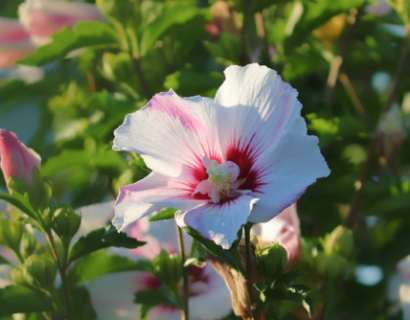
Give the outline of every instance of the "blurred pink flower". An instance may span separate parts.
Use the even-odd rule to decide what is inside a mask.
[[[129,224],[163,207],[171,207],[180,210],[176,215],[177,222],[181,227],[190,226],[225,249],[229,248],[237,238],[237,231],[249,221],[254,223],[267,222],[297,200],[316,179],[327,176],[330,171],[318,147],[317,137],[307,135],[306,124],[300,113],[302,107],[297,98],[297,91],[281,79],[274,70],[254,64],[245,67],[231,66],[225,70],[226,80],[219,89],[214,100],[200,97],[181,98],[172,91],[155,95],[144,108],[127,116],[123,124],[115,130],[113,150],[138,152],[153,172],[146,178],[134,184],[121,188],[115,207],[116,215],[112,222],[120,231]]]
[[[105,19],[99,9],[94,5],[85,3],[47,0],[27,0],[19,6],[19,15],[22,22],[38,44],[42,45],[50,41],[50,36],[64,27],[67,26],[74,27],[78,21],[85,20],[105,20]]]
[[[365,12],[373,14],[379,16],[386,14],[392,10],[392,9],[388,3],[384,0],[376,0],[376,4],[371,5],[367,5],[365,8]]]
[[[300,255],[300,236],[301,238],[300,222],[297,213],[296,204],[292,204],[278,215],[269,221],[258,225],[254,226],[253,231],[258,238],[262,247],[263,247],[273,242],[277,242],[287,250],[288,254],[288,259],[293,261],[298,259]]]
[[[6,182],[10,178],[15,178],[23,181],[30,185],[32,184],[34,173],[34,168],[40,168],[41,160],[40,156],[33,150],[27,147],[19,141],[16,135],[12,132],[0,128],[0,154],[1,160],[0,165]]]
[[[2,18],[0,18],[0,70],[14,66],[16,61],[22,58],[26,55],[34,51],[34,46],[31,40],[30,35],[25,29],[23,25],[17,20]]]
[[[134,293],[140,290],[157,289],[162,285],[156,277],[149,273],[139,272],[124,272],[105,276],[87,284],[98,318],[103,320],[120,319],[139,319],[139,306],[133,303]],[[190,296],[189,300],[190,308],[190,318],[195,320],[218,319],[228,315],[231,310],[230,296],[224,282],[209,264],[202,268],[191,268],[190,275]],[[128,227],[127,234],[142,241],[147,241],[146,245],[133,250],[117,249],[112,249],[111,253],[120,254],[132,259],[153,259],[163,248],[170,253],[178,252],[177,236],[174,220],[168,220],[153,222],[142,220]],[[112,203],[85,207],[80,209],[84,222],[80,228],[80,233],[88,230],[91,223],[95,229],[105,224],[106,219],[112,211]],[[171,319],[181,319],[180,310],[167,306],[160,306],[152,309],[147,316],[150,320]],[[189,238],[185,237],[186,246],[189,247]]]

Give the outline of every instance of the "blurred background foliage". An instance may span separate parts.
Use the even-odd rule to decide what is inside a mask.
[[[11,77],[6,71],[0,72],[0,127],[13,131],[42,156],[42,174],[53,181],[55,196],[77,207],[115,198],[119,186],[135,182],[149,173],[140,157],[111,151],[113,130],[122,123],[125,115],[145,105],[155,93],[172,89],[182,96],[199,95],[213,97],[224,78],[222,71],[230,64],[245,65],[256,61],[274,69],[298,91],[310,133],[319,136],[322,152],[333,173],[310,188],[297,204],[306,250],[299,265],[310,271],[310,284],[316,289],[317,319],[402,319],[397,303],[388,298],[389,281],[399,260],[410,253],[410,145],[408,138],[410,105],[410,61],[405,59],[410,47],[408,39],[409,12],[404,1],[390,0],[393,8],[382,14],[374,14],[369,8],[380,6],[377,1],[351,0],[336,1],[330,0],[242,0],[217,1],[205,0],[158,1],[150,0],[128,1],[115,1],[118,12],[111,12],[107,24],[88,22],[80,23],[73,29],[65,29],[54,36],[54,41],[24,59],[21,64],[43,67],[44,78],[32,83]],[[354,229],[355,247],[348,271],[344,276],[319,286],[315,280],[316,272],[308,258],[324,235],[343,223]],[[0,16],[15,18],[20,0],[1,0]],[[384,112],[398,108],[399,119],[384,130],[380,122],[388,117]],[[287,314],[291,306],[282,310],[283,319],[301,319],[305,314]],[[106,12],[110,11],[109,0],[99,2]],[[67,53],[77,49],[81,50],[66,58]]]

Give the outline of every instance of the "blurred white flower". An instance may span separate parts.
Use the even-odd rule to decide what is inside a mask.
[[[93,280],[86,285],[89,289],[94,307],[100,319],[139,319],[139,306],[133,303],[134,293],[139,290],[158,289],[162,284],[156,277],[149,273],[141,272],[125,272],[112,274]],[[208,263],[204,268],[192,267],[189,274],[189,289],[190,319],[198,320],[219,319],[229,314],[231,310],[230,295],[222,279]],[[147,241],[146,245],[131,250],[111,248],[109,252],[126,256],[132,259],[153,259],[163,248],[169,253],[177,253],[178,249],[176,229],[174,220],[169,220],[150,222],[145,219],[132,224],[126,231],[129,236],[134,237],[141,241]],[[84,223],[80,226],[80,233],[88,232],[103,225],[113,214],[113,203],[96,205],[79,209],[83,216]],[[161,319],[181,319],[180,310],[167,306],[154,307],[149,313],[147,317],[152,320]],[[189,248],[189,238],[185,236],[185,246]]]

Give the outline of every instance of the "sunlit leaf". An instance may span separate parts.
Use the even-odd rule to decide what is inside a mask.
[[[81,21],[72,29],[66,28],[52,35],[52,42],[41,47],[37,48],[36,52],[20,60],[19,63],[31,66],[40,66],[54,61],[59,59],[63,59],[67,54],[77,49],[85,47],[114,45],[118,44],[118,36],[112,27],[104,23],[96,21]]]
[[[79,260],[69,272],[67,277],[69,284],[73,286],[77,284],[97,278],[107,274],[128,271],[141,271],[148,272],[150,271],[151,263],[146,260],[133,261],[128,258],[116,255],[109,254],[105,251],[98,251],[88,255]]]

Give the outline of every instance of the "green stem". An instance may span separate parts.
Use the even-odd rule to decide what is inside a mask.
[[[184,266],[186,259],[186,255],[184,245],[182,230],[179,226],[177,226],[178,242],[179,248],[181,255],[181,259],[183,274],[183,304],[184,308],[182,312],[181,313],[181,319],[184,320],[189,320],[189,282],[188,268],[185,268]]]
[[[47,236],[53,255],[58,267],[60,274],[61,278],[65,304],[66,312],[66,320],[70,320],[72,319],[71,312],[71,306],[68,287],[66,275],[66,265],[62,263],[58,255],[54,240],[54,238],[51,230],[47,230],[46,232]]]
[[[254,293],[253,287],[252,274],[251,251],[251,247],[250,232],[253,225],[252,223],[248,223],[244,226],[245,240],[246,263],[245,278],[246,282],[250,301],[252,313],[252,319],[256,319],[255,320],[259,319]]]

